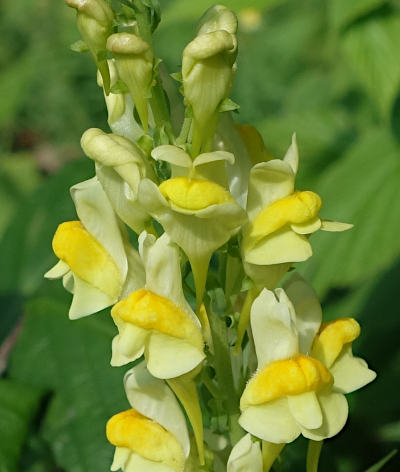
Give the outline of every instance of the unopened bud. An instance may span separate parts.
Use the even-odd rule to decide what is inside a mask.
[[[126,85],[132,97],[140,118],[145,134],[148,130],[148,106],[147,102],[153,77],[153,70],[154,56],[149,44],[140,37],[133,34],[124,32],[111,35],[108,39],[107,44],[107,49],[112,52],[115,59],[119,76]]]
[[[87,45],[102,76],[105,91],[108,96],[110,88],[110,75],[106,58],[106,45],[107,39],[112,31],[112,23],[114,16],[112,9],[105,0],[65,0],[67,5],[77,10],[77,25],[83,39]]]
[[[186,101],[193,109],[193,125],[192,148],[193,155],[197,155],[200,151],[207,152],[216,130],[218,119],[218,108],[222,101],[228,97],[232,87],[237,49],[236,37],[225,30],[219,30],[199,35],[187,45],[183,53],[182,70],[184,93]]]

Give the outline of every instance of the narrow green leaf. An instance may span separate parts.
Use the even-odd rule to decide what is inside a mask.
[[[385,4],[389,3],[388,0],[354,0],[350,1],[346,0],[332,0],[329,2],[330,18],[332,23],[335,28],[341,28],[356,20],[362,16]]]
[[[381,470],[384,466],[393,456],[397,454],[398,451],[396,449],[392,451],[379,461],[375,464],[367,469],[365,472],[377,472]]]

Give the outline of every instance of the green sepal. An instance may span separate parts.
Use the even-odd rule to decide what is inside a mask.
[[[79,53],[85,53],[89,52],[89,49],[85,41],[81,40],[77,40],[69,46],[72,51]]]
[[[219,113],[220,112],[224,112],[235,111],[239,109],[241,107],[238,104],[228,97],[229,98],[225,98],[220,104],[218,108]]]
[[[125,83],[120,79],[119,79],[111,86],[110,91],[111,93],[116,94],[124,94],[128,93],[128,89]]]

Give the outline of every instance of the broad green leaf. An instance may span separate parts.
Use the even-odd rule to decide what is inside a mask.
[[[388,0],[350,0],[352,1],[344,0],[329,0],[329,10],[331,22],[335,28],[339,28],[343,27],[383,5],[389,3]]]
[[[400,148],[387,130],[375,130],[370,132],[349,150],[345,156],[327,169],[321,176],[314,190],[323,198],[322,217],[352,223],[356,226],[345,233],[332,233],[320,232],[311,238],[314,255],[309,261],[299,267],[321,295],[333,286],[343,287],[361,282],[387,268],[400,252],[400,239],[396,236],[400,230]]]
[[[365,472],[376,472],[381,471],[384,466],[397,452],[397,450],[393,450],[378,462],[372,466],[368,468]]]
[[[47,180],[35,191],[33,195],[26,199],[15,212],[10,224],[0,240],[0,250],[2,254],[2,265],[5,269],[0,271],[0,293],[19,292],[25,295],[31,294],[39,287],[43,280],[43,275],[56,260],[51,248],[52,237],[59,223],[72,219],[76,219],[74,208],[68,189],[74,184],[89,177],[93,173],[92,164],[86,159],[81,159],[67,165],[57,174]]]
[[[124,369],[112,368],[109,364],[111,353],[111,339],[115,332],[109,313],[102,313],[77,321],[70,321],[67,316],[68,305],[49,299],[37,299],[28,305],[26,318],[20,335],[11,357],[9,373],[11,378],[53,392],[52,401],[44,419],[43,434],[49,443],[58,464],[67,472],[97,472],[101,470],[107,470],[111,463],[113,448],[105,439],[105,424],[109,417],[118,412],[129,407],[125,395],[122,381]]]
[[[398,54],[400,39],[400,15],[391,12],[370,17],[353,25],[343,34],[343,47],[350,64],[354,69],[366,90],[376,103],[382,115],[386,117],[390,114],[393,101],[398,92],[400,83],[400,62],[398,58]]]
[[[31,421],[37,410],[41,394],[39,390],[26,384],[6,379],[0,380],[0,470],[6,472],[16,472],[20,470],[18,466],[22,449]]]

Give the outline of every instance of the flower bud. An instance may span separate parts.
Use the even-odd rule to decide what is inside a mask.
[[[78,28],[93,57],[97,67],[101,74],[103,81],[105,92],[108,96],[110,88],[110,75],[105,54],[107,38],[112,33],[112,23],[114,16],[112,9],[105,0],[65,0],[67,5],[77,10],[77,22]]]
[[[107,44],[107,49],[113,53],[120,78],[125,82],[136,106],[143,128],[146,134],[148,130],[148,106],[147,101],[153,77],[153,69],[154,57],[150,45],[140,37],[133,34],[124,32],[111,35],[108,39]]]
[[[135,120],[133,110],[133,102],[129,93],[113,93],[111,90],[108,95],[104,94],[105,101],[108,113],[108,123],[113,133],[124,137],[134,142],[135,142],[144,134],[142,129]],[[111,88],[120,81],[114,60],[108,60],[108,64],[110,75]],[[105,87],[100,73],[98,70],[97,82],[99,87]]]
[[[238,24],[236,16],[231,10],[226,7],[222,5],[214,5],[207,10],[202,16],[199,21],[199,25],[197,35],[205,34],[211,32],[220,30],[224,30],[232,34],[236,34]]]
[[[201,34],[186,46],[183,53],[182,68],[182,75],[185,99],[192,108],[193,112],[193,124],[192,151],[195,156],[201,151],[210,151],[211,143],[216,130],[218,119],[218,108],[221,103],[230,93],[232,86],[237,48],[236,36],[225,30],[218,30]],[[210,23],[206,23],[199,29],[207,31],[210,27]]]

